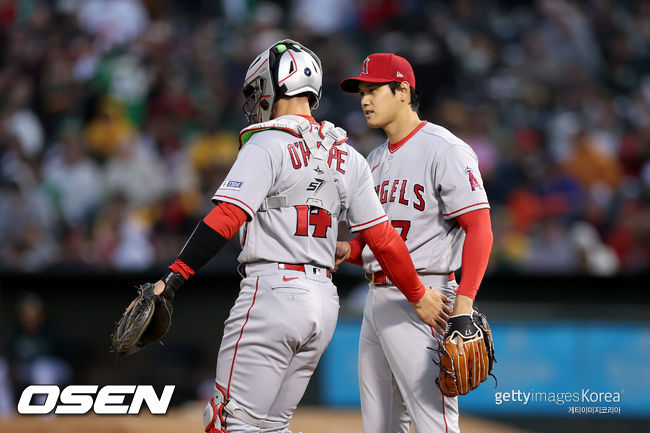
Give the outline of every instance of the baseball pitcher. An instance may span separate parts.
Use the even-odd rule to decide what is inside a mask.
[[[197,226],[166,276],[155,284],[142,287],[140,295],[126,311],[114,334],[114,350],[119,353],[129,353],[160,338],[169,328],[172,298],[175,291],[202,266],[238,231],[242,250],[238,258],[242,278],[239,295],[227,318],[217,360],[215,390],[204,412],[205,431],[228,433],[269,431],[284,432],[314,370],[334,331],[339,309],[337,290],[331,280],[339,221],[345,221],[352,232],[359,232],[386,272],[411,303],[414,314],[431,324],[445,323],[446,316],[442,298],[424,287],[417,275],[405,244],[390,224],[374,191],[371,173],[363,157],[346,143],[346,132],[328,122],[317,122],[311,115],[321,96],[322,70],[319,58],[307,48],[292,40],[282,40],[263,52],[251,63],[244,81],[244,110],[251,124],[241,132],[239,154],[232,168],[212,199],[216,206]]]
[[[367,161],[372,173],[375,191],[390,221],[404,239],[418,274],[425,286],[433,287],[453,303],[453,310],[446,330],[423,323],[411,310],[390,276],[383,272],[376,257],[360,236],[348,243],[338,243],[337,263],[345,259],[363,266],[370,283],[363,319],[359,351],[359,376],[364,433],[385,433],[408,432],[410,422],[417,433],[459,432],[457,396],[475,388],[491,372],[493,355],[490,331],[484,316],[473,310],[473,302],[486,268],[492,243],[489,204],[478,167],[478,159],[470,147],[443,127],[421,120],[417,114],[418,97],[415,91],[415,77],[408,61],[393,54],[379,53],[370,55],[363,63],[359,75],[342,81],[341,90],[360,94],[362,109],[369,127],[383,129],[389,139],[369,154]],[[456,283],[454,274],[462,265],[463,270],[460,285]]]

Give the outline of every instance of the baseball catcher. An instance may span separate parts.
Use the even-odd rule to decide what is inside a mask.
[[[485,315],[475,310],[470,314],[463,314],[450,317],[444,339],[439,351],[439,361],[440,372],[436,382],[445,396],[452,397],[463,395],[476,388],[490,375],[495,361],[493,340],[490,328]]]
[[[138,295],[129,305],[116,325],[111,337],[111,351],[118,355],[128,355],[136,352],[146,345],[160,340],[168,331],[171,325],[171,319],[173,310],[172,303],[175,292],[184,281],[182,275],[170,271],[163,280],[165,284],[165,289],[160,295],[154,294],[154,284],[146,283],[138,287]]]

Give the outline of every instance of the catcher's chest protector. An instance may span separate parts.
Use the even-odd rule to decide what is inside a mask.
[[[240,140],[243,147],[254,133],[270,129],[277,129],[286,131],[303,138],[310,152],[308,164],[303,170],[303,174],[297,183],[290,188],[277,195],[266,197],[259,210],[264,211],[269,209],[307,205],[321,208],[338,217],[341,211],[340,196],[334,179],[327,162],[332,146],[346,140],[346,132],[341,128],[335,127],[332,123],[325,121],[321,123],[321,128],[317,131],[312,132],[312,125],[308,120],[299,116],[282,116],[281,120],[275,120],[253,125],[243,130],[240,135]],[[319,134],[319,140],[316,139],[315,134]]]

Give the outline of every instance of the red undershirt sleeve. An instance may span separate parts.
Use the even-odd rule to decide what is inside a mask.
[[[392,226],[386,221],[382,223],[361,231],[360,234],[371,250],[378,261],[382,269],[392,283],[394,283],[410,302],[416,302],[424,295],[425,289],[417,274],[405,243]]]
[[[487,267],[492,246],[493,238],[489,209],[480,209],[458,216],[456,219],[466,234],[462,255],[462,275],[457,294],[468,296],[474,300]]]
[[[221,202],[210,211],[203,220],[207,225],[227,239],[231,239],[241,226],[247,219],[247,215],[241,208],[231,203],[225,202]]]
[[[362,266],[363,265],[362,258],[362,252],[366,244],[363,239],[362,235],[357,235],[353,240],[348,242],[351,249],[350,255],[346,261],[354,264]]]

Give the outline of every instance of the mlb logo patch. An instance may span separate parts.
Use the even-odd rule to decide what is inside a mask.
[[[225,190],[229,190],[236,191],[240,190],[243,183],[242,181],[227,180],[222,183],[222,184],[220,189]]]

